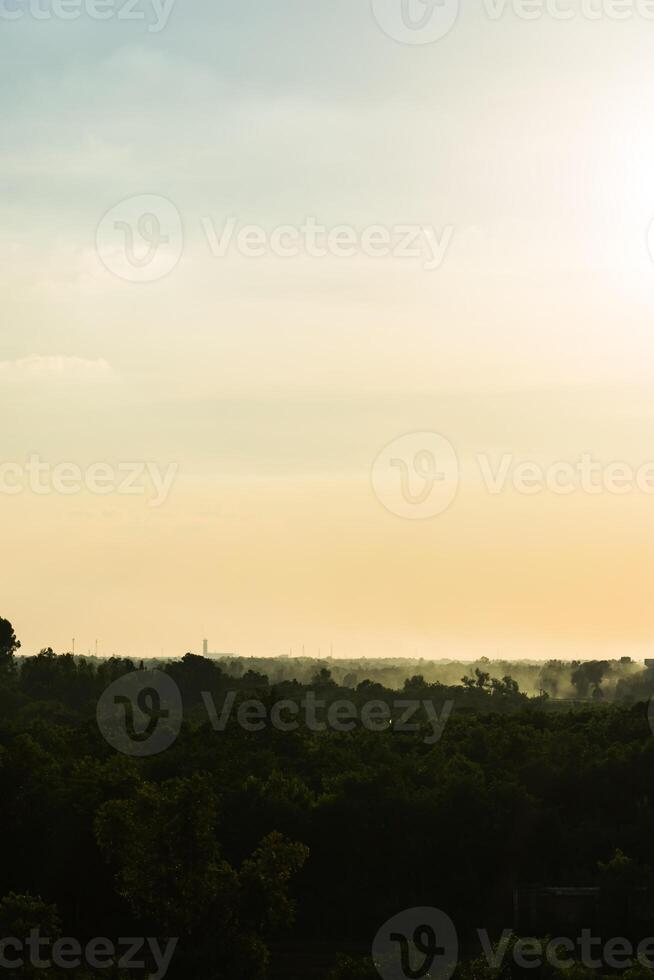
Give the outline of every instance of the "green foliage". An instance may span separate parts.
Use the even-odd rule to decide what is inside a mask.
[[[208,776],[195,773],[192,777],[138,786],[132,799],[108,801],[99,808],[95,823],[98,843],[106,858],[115,869],[118,893],[125,899],[136,916],[158,922],[167,934],[182,937],[186,944],[188,964],[220,961],[215,977],[236,978],[242,976],[254,980],[265,975],[269,954],[263,937],[291,925],[295,908],[287,892],[292,876],[300,870],[309,854],[307,848],[275,832],[268,834],[238,871],[221,857],[216,835],[217,801]]]
[[[8,672],[14,668],[14,655],[21,645],[16,636],[12,624],[7,620],[0,617],[0,674]]]
[[[328,974],[327,980],[379,980],[379,975],[370,958],[355,958],[347,956],[339,956],[336,965]]]
[[[175,744],[161,755],[136,760],[119,755],[103,739],[94,717],[98,697],[114,679],[137,668],[131,660],[98,661],[44,651],[34,657],[15,657],[16,668],[0,675],[0,822],[8,842],[0,867],[0,914],[43,917],[55,899],[65,935],[152,935],[181,937],[169,980],[259,980],[267,975],[296,979],[293,964],[316,962],[300,979],[362,980],[376,976],[365,953],[381,924],[400,910],[429,904],[446,910],[463,934],[481,924],[497,935],[513,921],[512,888],[515,883],[600,884],[606,899],[602,914],[645,935],[654,915],[647,905],[654,862],[654,798],[649,790],[654,763],[654,746],[645,703],[610,703],[611,692],[621,690],[627,702],[650,683],[637,665],[613,663],[571,679],[581,665],[536,665],[530,675],[552,693],[552,698],[529,697],[521,690],[525,667],[477,662],[464,686],[457,682],[464,668],[440,681],[428,662],[401,669],[381,663],[368,675],[365,665],[307,662],[303,679],[288,678],[286,662],[219,663],[191,655],[162,666],[182,690],[185,722]],[[427,699],[439,710],[450,699],[455,707],[439,742],[428,744],[423,732],[367,731],[359,726],[349,733],[274,730],[246,733],[232,720],[223,733],[211,730],[201,694],[209,690],[218,704],[228,690],[244,700],[256,696],[268,705],[290,697],[300,702],[311,689],[328,703],[347,697],[359,708],[370,700]],[[497,980],[484,960],[461,964],[461,980]],[[587,681],[588,702],[580,706],[556,698],[579,695]],[[556,980],[587,980],[577,967]],[[645,980],[640,967],[634,967],[624,980]],[[599,704],[589,699],[599,686],[606,697]],[[339,949],[357,952],[334,965]],[[343,687],[347,675],[356,688]]]
[[[30,935],[31,930],[39,930],[42,936],[55,939],[61,935],[61,924],[56,906],[45,902],[40,897],[24,894],[18,894],[11,892],[0,900],[0,937],[16,937],[22,940]]]
[[[239,877],[250,916],[254,918],[258,931],[270,934],[283,927],[291,926],[295,916],[295,906],[288,894],[288,886],[292,877],[300,871],[309,856],[309,849],[300,843],[288,841],[279,832],[271,832],[242,865]]]
[[[170,935],[191,935],[196,922],[204,920],[207,908],[223,907],[223,913],[233,905],[237,884],[236,875],[227,863],[221,860],[215,835],[216,801],[208,780],[198,773],[190,777],[171,780],[158,785],[147,783],[140,785],[131,799],[109,801],[99,808],[95,823],[98,843],[110,864],[115,868],[119,894],[127,900],[136,915],[157,920]]]

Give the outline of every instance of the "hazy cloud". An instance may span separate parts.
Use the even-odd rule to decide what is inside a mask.
[[[0,361],[0,382],[16,382],[34,380],[58,380],[70,382],[105,383],[116,380],[116,375],[110,364],[105,359],[90,360],[72,356],[46,356],[33,355],[12,361]]]

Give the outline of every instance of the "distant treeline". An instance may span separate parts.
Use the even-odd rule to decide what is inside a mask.
[[[545,694],[554,699],[600,699],[632,701],[651,696],[654,691],[654,671],[626,656],[618,660],[576,661],[549,660],[545,661],[525,661],[493,660],[483,657],[475,661],[365,658],[359,659],[315,659],[284,656],[279,658],[246,658],[220,657],[215,660],[228,674],[238,677],[250,671],[265,675],[273,684],[287,679],[309,684],[320,670],[327,669],[340,687],[353,688],[366,679],[392,690],[400,690],[409,678],[419,675],[429,684],[461,685],[464,677],[476,677],[478,671],[497,681],[509,676],[518,683],[520,690],[529,695]]]
[[[616,660],[565,661],[491,660],[484,656],[475,661],[440,660],[436,661],[414,658],[372,658],[350,659],[295,657],[249,657],[220,656],[196,659],[209,661],[218,667],[223,675],[238,680],[249,678],[248,687],[258,684],[275,685],[287,681],[295,681],[308,687],[322,672],[327,671],[338,687],[354,690],[362,683],[369,682],[392,691],[401,691],[409,680],[419,677],[428,685],[442,685],[446,687],[483,686],[510,677],[525,695],[564,701],[620,701],[631,703],[651,697],[654,693],[654,670],[627,657]],[[116,664],[118,669],[134,669],[139,665],[166,668],[176,660],[155,658],[144,661],[127,658],[101,658],[90,656],[75,656],[75,663],[94,666],[99,676],[105,676],[109,665]],[[24,660],[34,664],[34,657],[16,657],[19,669]],[[41,651],[42,656],[52,651]],[[479,684],[480,674],[484,680]]]

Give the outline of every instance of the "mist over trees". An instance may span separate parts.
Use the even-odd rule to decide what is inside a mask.
[[[654,693],[654,672],[627,657],[611,661],[567,661],[491,660],[485,656],[476,661],[432,660],[405,658],[387,658],[343,659],[282,656],[278,658],[240,658],[220,657],[213,660],[231,676],[240,677],[249,671],[267,677],[272,684],[291,679],[309,685],[320,670],[327,670],[340,686],[353,689],[364,680],[377,683],[391,690],[400,690],[411,676],[421,676],[428,684],[479,686],[477,679],[480,673],[486,678],[482,686],[491,686],[493,682],[505,682],[507,678],[522,692],[530,696],[546,694],[552,699],[583,700],[602,697],[611,700],[633,700]],[[467,678],[472,679],[472,685],[467,684]]]

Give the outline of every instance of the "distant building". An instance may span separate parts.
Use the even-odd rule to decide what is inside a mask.
[[[213,652],[208,650],[208,639],[204,638],[202,646],[202,656],[209,659],[219,659],[237,656],[234,652]]]

